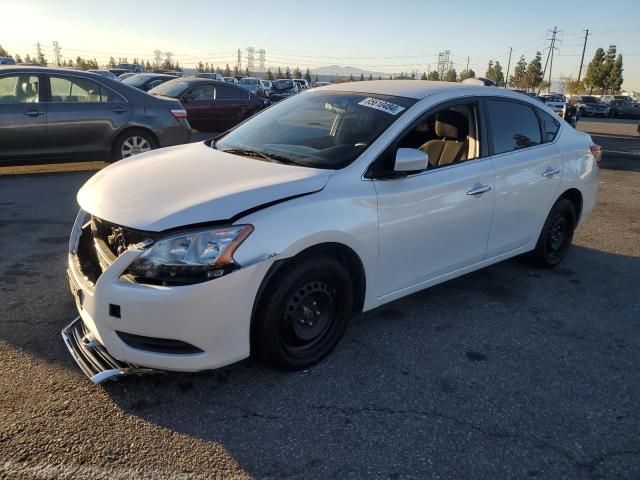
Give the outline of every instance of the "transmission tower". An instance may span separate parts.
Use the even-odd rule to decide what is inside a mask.
[[[61,54],[60,56],[61,49],[58,41],[54,41],[53,43],[53,47],[55,60],[56,66],[60,66],[60,62]]]
[[[170,65],[172,65],[173,64],[172,59],[173,53],[171,52],[165,52],[164,54],[166,59],[166,63]]]
[[[260,49],[256,52],[258,53],[258,57],[259,67],[260,71],[265,71],[266,53],[265,49]]]
[[[38,41],[36,45],[37,49],[37,61],[39,64],[42,58],[43,60],[43,55],[40,42]]]
[[[237,53],[237,67],[238,71],[241,71],[242,69],[242,55],[241,50],[242,49],[238,48]]]
[[[450,50],[446,50],[439,53],[438,58],[438,64],[437,69],[439,77],[441,80],[445,74],[450,68]]]
[[[249,47],[246,49],[247,55],[247,68],[250,72],[254,71],[255,51],[254,47]]]

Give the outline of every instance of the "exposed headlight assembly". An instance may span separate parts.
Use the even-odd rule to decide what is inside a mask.
[[[126,273],[136,278],[139,282],[167,285],[194,284],[220,277],[238,268],[233,258],[233,254],[238,247],[253,230],[252,225],[239,225],[199,231],[184,232],[165,237],[156,241],[130,265]]]

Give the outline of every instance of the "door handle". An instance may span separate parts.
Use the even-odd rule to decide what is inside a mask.
[[[545,177],[552,177],[557,174],[560,173],[560,169],[558,168],[548,167],[543,171],[542,176]]]
[[[32,117],[36,117],[45,113],[34,109],[27,110],[29,111],[24,112],[24,115]]]
[[[493,188],[489,185],[487,185],[475,184],[472,189],[466,192],[467,195],[479,195],[489,191]]]
[[[126,108],[122,107],[114,107],[112,110],[113,112],[118,113],[122,113],[126,112]]]

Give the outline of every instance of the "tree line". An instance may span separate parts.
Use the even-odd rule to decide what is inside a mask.
[[[620,92],[623,82],[623,55],[617,52],[616,45],[610,45],[607,51],[602,48],[596,50],[593,58],[588,65],[585,77],[579,81],[570,76],[561,79],[561,89],[570,94],[598,93],[602,94]],[[508,86],[533,91],[550,87],[543,79],[542,53],[538,51],[528,63],[522,55],[515,65],[513,73],[508,80]],[[420,80],[440,80],[452,82],[460,82],[468,78],[474,78],[476,74],[472,69],[465,69],[458,74],[453,67],[441,73],[436,70],[422,73]],[[202,73],[219,73],[224,76],[251,76],[249,69],[240,70],[237,65],[232,68],[228,64],[223,68],[199,61],[195,70]],[[184,71],[178,61],[174,61],[168,55],[165,59],[152,62],[142,59],[134,58],[132,63],[143,65],[147,71],[161,70]],[[312,75],[308,67],[304,75],[298,66],[292,70],[287,66],[284,71],[279,66],[275,73],[268,69],[266,73],[266,79],[271,80],[282,78],[312,80]],[[505,75],[499,61],[489,60],[485,77],[495,82],[497,86],[507,86]],[[87,70],[100,68],[96,59],[86,59],[79,56],[74,59],[62,59],[61,66]],[[32,63],[46,66],[48,62],[44,53],[34,56],[16,54],[12,56],[16,63]],[[108,68],[116,68],[118,64],[129,63],[127,57],[119,57],[117,61],[112,55],[107,65]],[[335,77],[334,82],[366,80],[362,72],[357,80],[352,74],[347,78]],[[401,72],[395,79],[416,79],[416,72],[409,73]],[[0,56],[11,56],[0,44]],[[374,80],[373,75],[369,73],[368,80]],[[379,75],[377,79],[381,80],[383,76]],[[392,74],[388,79],[394,79]],[[315,75],[316,82],[319,76]]]

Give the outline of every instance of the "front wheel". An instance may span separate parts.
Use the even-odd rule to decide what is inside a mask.
[[[534,250],[529,254],[529,258],[534,265],[543,268],[552,268],[556,266],[564,259],[568,252],[572,242],[573,236],[577,221],[577,216],[574,204],[569,200],[564,198],[557,201],[552,208],[545,222]]]
[[[273,278],[264,292],[254,318],[252,348],[261,359],[277,367],[285,369],[301,369],[317,363],[333,349],[344,334],[353,307],[353,289],[348,271],[340,262],[330,256],[321,256],[316,258],[309,258],[298,261]]]

